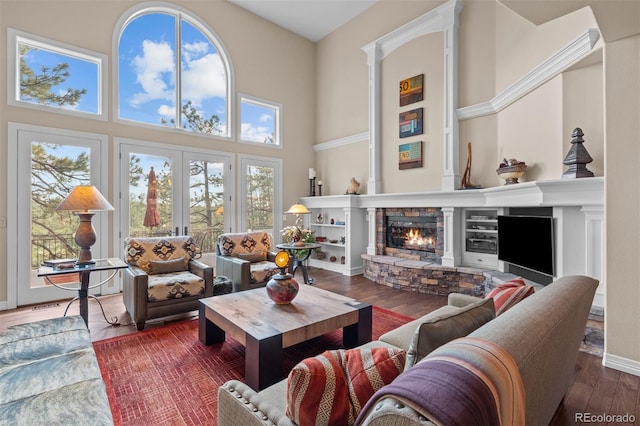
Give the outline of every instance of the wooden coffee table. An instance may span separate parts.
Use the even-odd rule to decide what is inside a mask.
[[[200,299],[199,316],[199,340],[206,345],[224,341],[226,333],[245,346],[245,379],[247,384],[256,390],[261,390],[280,380],[282,376],[283,349],[340,328],[343,328],[343,343],[345,347],[354,347],[370,341],[372,337],[372,306],[344,296],[311,286],[301,286],[298,294],[291,304],[277,305],[268,298],[265,288],[261,288]]]

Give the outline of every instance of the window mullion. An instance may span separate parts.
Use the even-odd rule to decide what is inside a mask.
[[[175,94],[176,116],[176,128],[182,128],[181,120],[182,120],[181,108],[182,90],[181,80],[182,62],[182,56],[181,51],[182,47],[181,38],[182,17],[179,13],[176,17],[176,29],[175,42],[176,60],[175,64],[176,70],[175,74],[176,78],[175,85]]]

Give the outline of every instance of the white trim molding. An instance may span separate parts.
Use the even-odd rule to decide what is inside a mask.
[[[640,376],[640,361],[633,360],[615,355],[610,354],[606,352],[603,355],[602,365],[606,367],[610,368],[630,374]]]
[[[351,144],[369,140],[369,132],[363,132],[356,134],[320,143],[313,146],[314,152],[324,151],[344,146]]]
[[[460,0],[450,0],[414,20],[368,44],[361,49],[367,54],[367,61],[369,68],[369,169],[368,194],[379,194],[381,185],[380,178],[381,124],[380,120],[382,108],[381,97],[381,62],[388,55],[401,46],[421,36],[437,32],[444,32],[444,101],[445,105],[444,124],[444,170],[442,178],[442,191],[451,191],[456,189],[459,181],[459,146],[457,106],[458,80],[458,39],[459,17],[464,3]]]
[[[458,120],[464,120],[497,113],[534,90],[591,53],[600,36],[598,29],[590,28],[537,66],[513,84],[504,90],[489,101],[456,109]]]

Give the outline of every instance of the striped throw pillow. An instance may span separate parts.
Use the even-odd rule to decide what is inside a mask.
[[[485,298],[493,298],[497,317],[512,307],[525,298],[533,294],[535,289],[531,286],[527,285],[521,277],[508,281],[494,288],[487,294]]]
[[[357,349],[327,351],[315,357],[305,359],[294,367],[288,376],[287,385],[287,416],[300,426],[322,424],[336,424],[349,425],[354,423],[361,409],[376,391],[393,380],[403,371],[405,359],[405,351],[394,348],[381,348]]]

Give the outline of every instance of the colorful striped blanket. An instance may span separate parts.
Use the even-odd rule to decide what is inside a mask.
[[[399,376],[390,384],[380,389],[367,403],[356,421],[356,425],[360,424],[382,397],[391,396],[414,409],[437,425],[525,425],[525,393],[517,365],[510,354],[493,342],[479,338],[465,337],[453,341],[439,348],[430,354],[422,361]]]

